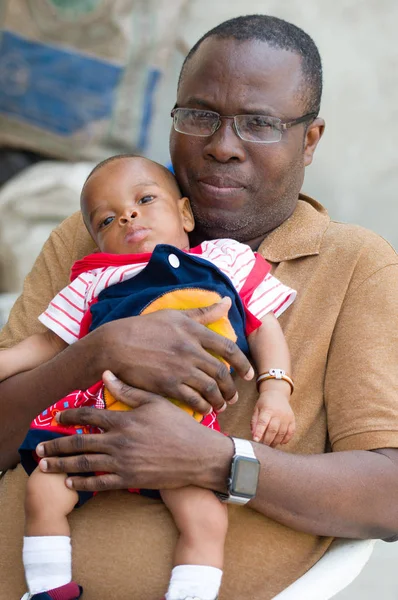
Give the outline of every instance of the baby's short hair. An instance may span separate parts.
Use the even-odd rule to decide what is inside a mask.
[[[133,158],[139,158],[147,161],[151,163],[160,169],[166,177],[169,183],[173,186],[180,197],[181,197],[181,192],[178,185],[177,181],[173,173],[167,168],[159,163],[155,162],[148,158],[138,154],[130,153],[125,153],[111,156],[103,160],[94,167],[91,171],[87,177],[83,186],[83,190],[88,181],[94,173],[111,162],[118,160]]]

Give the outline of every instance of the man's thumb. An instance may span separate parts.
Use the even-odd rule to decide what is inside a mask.
[[[215,322],[222,318],[227,316],[232,303],[230,297],[225,297],[220,301],[207,307],[185,310],[186,314],[195,321],[204,325],[207,325]]]
[[[102,375],[102,379],[105,386],[104,395],[106,406],[108,409],[108,402],[112,410],[128,410],[139,406],[152,399],[153,395],[145,391],[137,389],[124,383],[119,379],[110,371],[106,370]]]

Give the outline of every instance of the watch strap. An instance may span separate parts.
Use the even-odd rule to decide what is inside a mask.
[[[236,457],[240,457],[258,460],[255,454],[251,443],[247,440],[230,436],[229,436],[232,441],[234,445],[234,454],[232,458],[231,467],[233,462]],[[245,496],[241,496],[227,492],[229,493],[214,492],[220,501],[233,504],[244,505],[248,503],[252,498]],[[230,488],[231,483],[231,479],[229,476],[228,481],[228,488]]]
[[[230,438],[233,442],[235,451],[234,453],[234,457],[239,455],[248,458],[257,459],[250,441],[245,439],[237,438],[230,436]]]

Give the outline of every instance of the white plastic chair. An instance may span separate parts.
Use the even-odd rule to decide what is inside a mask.
[[[272,600],[329,600],[350,584],[360,573],[368,561],[372,553],[376,540],[359,540],[335,539],[325,554],[311,569],[292,584],[276,596]]]

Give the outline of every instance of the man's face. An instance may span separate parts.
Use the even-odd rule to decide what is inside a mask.
[[[222,120],[221,127],[210,137],[196,137],[171,131],[170,150],[175,173],[184,195],[189,196],[196,221],[198,239],[221,237],[230,237],[246,243],[258,241],[288,218],[294,210],[303,181],[305,164],[310,162],[305,152],[305,125],[301,124],[284,131],[280,142],[269,144],[247,142],[240,139],[233,128],[233,120]],[[300,94],[301,76],[300,57],[294,53],[269,47],[266,43],[255,41],[241,41],[211,37],[205,40],[185,68],[177,97],[177,107],[211,110],[225,116],[244,114],[263,114],[280,118],[284,121],[292,120],[305,114],[305,104]]]

